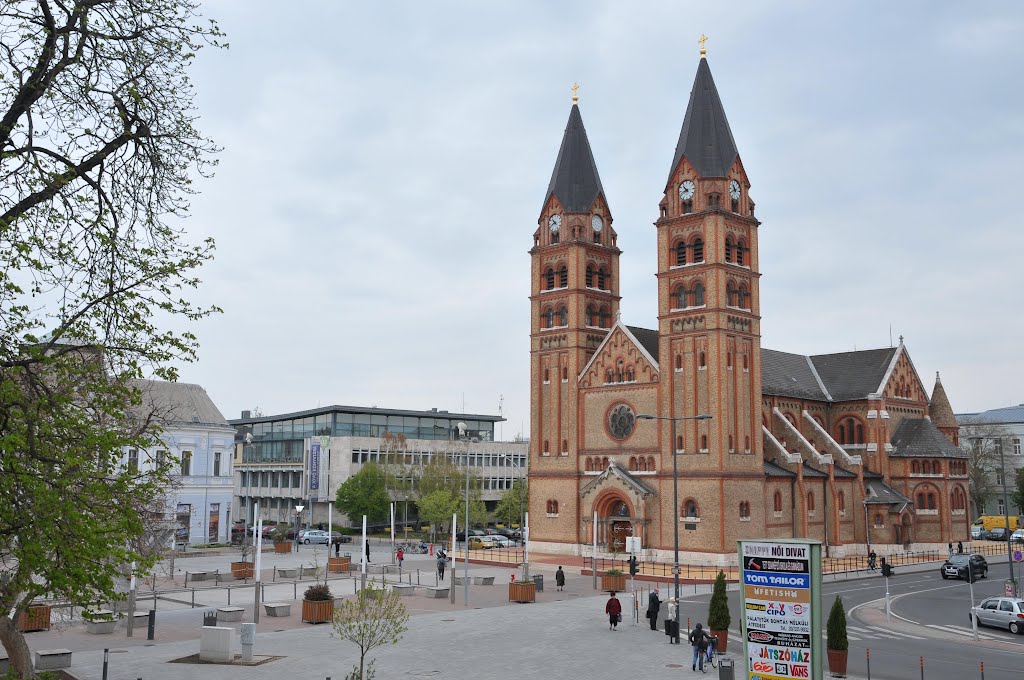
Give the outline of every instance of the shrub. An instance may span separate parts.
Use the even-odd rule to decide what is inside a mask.
[[[621,569],[616,568],[607,569],[604,573],[607,576],[617,576],[625,574]]]
[[[840,596],[837,595],[830,612],[827,622],[826,645],[827,649],[837,651],[848,651],[847,625],[845,611]]]
[[[287,527],[283,526],[278,526],[268,533],[272,541],[276,543],[279,542],[283,542],[287,541]]]
[[[711,630],[728,630],[731,622],[731,618],[728,605],[726,578],[723,571],[719,571],[714,583],[712,596],[709,604],[708,619],[707,623]]]
[[[304,593],[304,599],[312,601],[320,601],[333,600],[333,595],[329,586],[325,583],[317,583],[317,584],[309,586]]]

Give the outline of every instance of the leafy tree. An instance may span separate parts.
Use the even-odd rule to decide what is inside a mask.
[[[708,626],[710,630],[719,631],[728,630],[731,620],[728,604],[726,578],[723,571],[720,571],[716,577],[711,598],[709,603],[708,620]]]
[[[1016,471],[1015,478],[1015,488],[1011,497],[1012,502],[1019,510],[1024,508],[1024,468],[1021,468]]]
[[[847,622],[845,612],[840,595],[836,596],[827,621],[826,640],[827,649],[838,651],[848,651]]]
[[[507,490],[503,493],[495,511],[495,515],[502,520],[509,524],[517,524],[521,522],[522,514],[524,510],[528,508],[528,487],[524,479],[521,484],[518,479],[516,483],[512,488]]]
[[[124,449],[146,450],[157,445],[159,413],[147,412],[134,379],[150,376],[175,380],[175,364],[194,360],[197,344],[193,333],[174,331],[217,310],[190,304],[187,291],[199,284],[195,271],[213,256],[213,242],[188,243],[179,224],[187,215],[195,177],[209,175],[216,147],[196,130],[192,88],[187,72],[197,50],[222,38],[216,24],[197,25],[196,0],[10,0],[0,5],[0,220],[0,470],[0,610],[16,616],[0,616],[0,638],[15,673],[28,678],[33,672],[28,648],[13,622],[35,597],[47,592],[80,605],[117,598],[115,583],[133,561],[142,574],[152,567],[158,552],[141,553],[131,542],[146,532],[147,517],[159,511],[160,491],[167,486],[170,460],[139,471],[123,465]]]
[[[443,531],[450,529],[450,521],[453,514],[458,512],[462,499],[450,490],[438,489],[420,498],[418,504],[420,518]]]
[[[452,512],[457,512],[461,523],[463,515],[467,480],[465,468],[457,465],[450,459],[436,456],[422,470],[417,485],[419,496],[418,504],[421,518],[438,526],[448,526]],[[487,522],[488,514],[482,499],[480,476],[469,473],[469,491],[470,501],[469,506],[470,522],[474,525],[482,525]],[[447,518],[434,521],[423,512],[423,500],[439,491],[446,492],[456,499],[454,509],[448,513]],[[439,510],[435,505],[430,509]]]
[[[367,463],[355,474],[339,486],[336,495],[336,506],[354,521],[363,515],[367,516],[369,522],[379,522],[388,518],[391,499],[387,489],[386,474],[376,463]]]
[[[337,636],[358,646],[360,654],[359,664],[348,677],[353,680],[366,680],[374,676],[373,661],[367,666],[365,662],[366,655],[374,648],[388,644],[397,644],[407,630],[408,612],[398,592],[370,587],[362,590],[355,599],[345,599],[334,611],[332,636]]]

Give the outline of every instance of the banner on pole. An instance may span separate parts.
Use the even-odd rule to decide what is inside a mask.
[[[319,442],[313,441],[310,446],[310,462],[309,485],[310,491],[317,491],[317,494],[310,494],[319,499],[320,477],[320,462],[321,446]]]

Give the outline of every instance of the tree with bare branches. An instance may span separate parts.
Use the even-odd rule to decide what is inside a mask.
[[[373,661],[368,666],[365,662],[366,655],[373,649],[388,644],[397,644],[407,630],[408,612],[398,592],[371,586],[359,592],[355,599],[347,599],[334,609],[333,625],[334,631],[332,635],[353,643],[359,648],[359,665],[345,678],[353,680],[368,680],[374,677]]]
[[[200,283],[195,271],[213,256],[212,240],[190,243],[180,225],[187,213],[196,178],[211,174],[216,146],[196,130],[192,88],[187,72],[198,48],[221,44],[222,35],[215,23],[200,24],[194,0],[6,0],[0,7],[0,453],[0,638],[18,677],[33,675],[28,646],[14,625],[18,614],[45,592],[79,605],[118,597],[116,583],[126,564],[145,574],[159,556],[158,539],[147,548],[147,524],[169,483],[170,461],[152,461],[143,471],[125,464],[124,450],[150,448],[159,442],[159,414],[147,412],[135,378],[176,379],[175,365],[195,358],[196,338],[191,332],[168,330],[218,311],[189,303],[188,292]]]

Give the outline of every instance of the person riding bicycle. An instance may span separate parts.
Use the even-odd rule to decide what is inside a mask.
[[[699,621],[689,635],[688,640],[693,648],[692,670],[696,672],[699,659],[703,667],[703,657],[706,653],[708,646],[710,637],[704,629]]]
[[[877,555],[873,549],[868,553],[868,562],[869,570],[873,571],[877,569]]]

